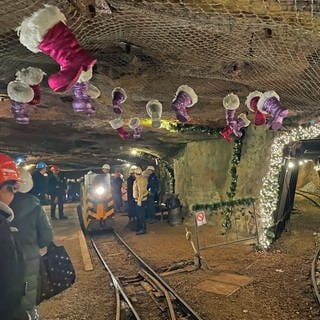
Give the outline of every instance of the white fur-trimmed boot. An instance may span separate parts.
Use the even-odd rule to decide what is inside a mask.
[[[28,103],[32,105],[36,105],[40,104],[40,84],[43,80],[43,76],[47,74],[44,71],[39,68],[37,68],[29,66],[29,67],[21,69],[22,70],[17,71],[16,75],[16,79],[21,81],[29,85],[32,89],[34,93],[34,98]]]
[[[232,131],[237,137],[241,137],[243,133],[242,134],[241,129],[249,126],[250,125],[250,121],[247,117],[245,113],[241,113],[237,118],[237,122],[236,129]]]
[[[27,84],[21,81],[15,80],[8,83],[7,90],[8,95],[11,100],[11,111],[15,119],[16,123],[21,124],[29,124],[30,120],[27,112],[27,108],[26,104],[31,102],[34,97],[34,93],[31,87]]]
[[[161,126],[162,107],[162,105],[160,101],[155,99],[151,99],[146,105],[146,110],[149,117],[151,118],[152,122],[152,127],[155,128],[160,128]]]
[[[55,91],[64,91],[71,88],[79,79],[81,72],[91,70],[97,60],[87,53],[79,44],[75,36],[72,32],[66,25],[66,18],[57,6],[45,5],[45,7],[38,10],[29,17],[25,18],[21,25],[17,29],[20,43],[34,53],[41,52],[53,58],[60,66],[60,71],[50,76],[48,82],[50,87]]]

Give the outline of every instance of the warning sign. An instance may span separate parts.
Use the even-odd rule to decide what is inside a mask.
[[[203,225],[207,223],[206,220],[205,212],[203,211],[198,211],[200,212],[196,212],[196,221],[198,226],[199,226]]]

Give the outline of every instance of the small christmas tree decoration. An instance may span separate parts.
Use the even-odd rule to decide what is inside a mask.
[[[155,99],[153,99],[149,101],[146,106],[146,110],[149,117],[151,118],[152,122],[152,127],[155,128],[160,128],[161,126],[162,107],[162,105],[160,101]]]
[[[47,74],[44,72],[39,68],[37,68],[29,66],[29,67],[21,69],[22,70],[17,71],[16,75],[16,79],[21,81],[27,84],[31,87],[34,92],[34,98],[28,103],[32,105],[36,105],[40,104],[40,84],[43,80],[43,76]]]
[[[172,107],[174,110],[176,114],[176,118],[180,121],[182,122],[186,122],[190,121],[190,117],[187,111],[187,109],[192,107],[192,106],[198,102],[198,97],[194,90],[190,87],[187,85],[181,85],[177,90],[175,97],[172,102]]]
[[[142,132],[142,128],[140,124],[140,119],[138,117],[134,117],[130,119],[129,123],[129,127],[134,131],[133,134],[133,138],[136,139],[140,139],[141,137]]]
[[[117,118],[110,121],[109,122],[112,128],[119,132],[119,136],[123,139],[128,139],[129,137],[129,133],[126,132],[124,128],[124,123],[122,119],[121,118]]]
[[[126,101],[127,97],[126,93],[124,89],[120,87],[116,87],[118,88],[114,88],[112,92],[112,101],[113,109],[114,113],[119,114],[121,114],[123,111],[121,107],[122,104]]]
[[[252,91],[247,97],[245,103],[247,107],[250,111],[255,113],[254,123],[256,126],[260,126],[265,124],[266,122],[266,114],[263,113],[258,110],[257,105],[257,104],[263,93],[259,91]]]
[[[50,5],[45,5],[45,7],[38,10],[28,17],[24,19],[20,26],[17,29],[20,43],[34,53],[41,52],[53,58],[60,66],[60,71],[50,76],[48,82],[50,87],[55,91],[64,91],[72,87],[78,80],[82,72],[90,70],[97,61],[81,47],[72,31],[66,25],[66,16],[60,11],[58,7]]]
[[[7,90],[8,95],[11,100],[11,110],[14,116],[15,120],[18,124],[29,124],[30,120],[27,112],[27,108],[26,104],[31,102],[34,97],[34,92],[32,88],[27,84],[21,81],[15,80],[8,83]]]
[[[276,92],[274,91],[268,91],[263,93],[257,104],[257,107],[259,111],[265,114],[269,114],[271,116],[271,120],[268,121],[267,125],[269,129],[273,130],[277,130],[281,128],[283,121],[288,115],[288,110],[281,107],[280,102],[280,98]]]

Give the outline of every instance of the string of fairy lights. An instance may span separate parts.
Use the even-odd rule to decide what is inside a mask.
[[[271,146],[271,156],[267,175],[263,178],[259,201],[259,205],[261,220],[263,231],[261,236],[260,243],[263,248],[268,248],[271,244],[274,238],[274,234],[272,228],[274,224],[273,213],[277,208],[280,187],[278,181],[280,171],[283,160],[283,149],[288,143],[304,139],[309,139],[314,138],[320,135],[320,123],[316,123],[305,127],[300,126],[289,131],[280,133],[274,140]]]

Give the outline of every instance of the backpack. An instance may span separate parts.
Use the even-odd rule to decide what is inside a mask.
[[[11,225],[0,211],[0,289],[0,314],[2,319],[11,319],[12,313],[20,308],[22,298],[25,294],[26,285],[25,280],[25,262],[23,252],[17,238],[18,229],[11,226]]]

